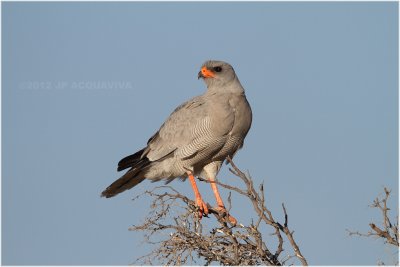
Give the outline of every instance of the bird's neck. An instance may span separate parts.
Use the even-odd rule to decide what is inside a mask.
[[[216,83],[218,82],[208,84],[207,87],[207,92],[205,93],[212,93],[210,94],[220,93],[218,94],[224,93],[228,93],[241,95],[244,94],[244,89],[241,84],[239,80],[237,78],[228,83],[222,84]]]

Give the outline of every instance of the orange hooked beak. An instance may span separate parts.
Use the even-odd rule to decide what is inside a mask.
[[[212,71],[208,69],[204,66],[204,68],[203,66],[198,74],[198,78],[211,78],[215,77],[215,73]]]

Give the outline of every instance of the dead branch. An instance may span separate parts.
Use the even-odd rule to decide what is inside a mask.
[[[381,211],[382,218],[382,222],[380,226],[375,223],[369,223],[370,229],[367,233],[364,233],[357,231],[346,230],[350,236],[371,237],[383,240],[385,244],[389,244],[394,246],[399,247],[399,233],[398,224],[399,220],[398,213],[394,223],[393,224],[391,219],[390,219],[388,211],[391,210],[387,206],[387,202],[390,196],[391,191],[385,187],[384,190],[384,196],[381,198],[377,197],[370,206],[372,208],[376,208]],[[384,262],[379,262],[378,265],[384,265]],[[398,262],[395,264],[398,265]]]
[[[300,251],[291,231],[288,226],[288,215],[285,207],[282,203],[284,219],[283,224],[275,220],[271,212],[266,206],[263,185],[260,185],[258,192],[254,187],[251,177],[240,171],[232,161],[227,159],[233,168],[229,170],[244,183],[244,189],[228,185],[215,181],[219,185],[243,196],[249,199],[257,217],[256,222],[249,225],[240,224],[233,226],[229,225],[228,214],[223,213],[207,204],[209,211],[217,219],[212,224],[208,218],[199,219],[197,207],[193,201],[170,186],[159,186],[136,197],[148,196],[152,199],[151,208],[143,223],[139,225],[132,226],[129,230],[142,232],[146,235],[144,242],[154,245],[154,250],[135,261],[143,264],[172,265],[187,265],[200,264],[209,265],[213,264],[228,265],[287,265],[287,261],[296,259],[303,265],[307,265],[307,261]],[[266,245],[265,235],[260,230],[262,225],[270,227],[277,239],[278,247],[274,250]],[[285,247],[292,248],[294,255],[282,255]],[[209,180],[199,179],[209,183],[214,182]],[[289,241],[288,246],[284,241],[284,237]],[[230,195],[228,201],[230,205]]]
[[[371,237],[382,238],[385,243],[393,245],[399,247],[399,243],[398,214],[396,219],[394,225],[389,217],[388,211],[391,210],[387,206],[387,201],[390,195],[391,191],[384,187],[384,197],[381,198],[377,197],[373,202],[370,207],[379,209],[381,212],[383,221],[381,226],[377,226],[374,222],[369,224],[371,230],[366,233],[361,233],[357,231],[353,231],[347,230],[349,235],[351,236],[353,235],[365,237]]]

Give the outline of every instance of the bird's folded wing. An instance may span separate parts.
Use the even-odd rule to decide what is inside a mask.
[[[226,136],[232,128],[233,121],[225,120],[218,125],[218,134],[212,129],[216,127],[215,122],[208,111],[206,104],[201,97],[196,97],[183,104],[176,109],[165,122],[158,131],[149,141],[144,153],[151,161],[154,161],[162,159],[169,155],[174,155],[182,159],[188,158],[192,157],[201,152],[205,155],[210,153],[210,156],[221,148],[224,144],[226,140]]]

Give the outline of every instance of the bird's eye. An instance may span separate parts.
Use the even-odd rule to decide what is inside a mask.
[[[214,67],[214,71],[217,72],[221,72],[222,70],[222,68],[218,66],[216,67]]]

